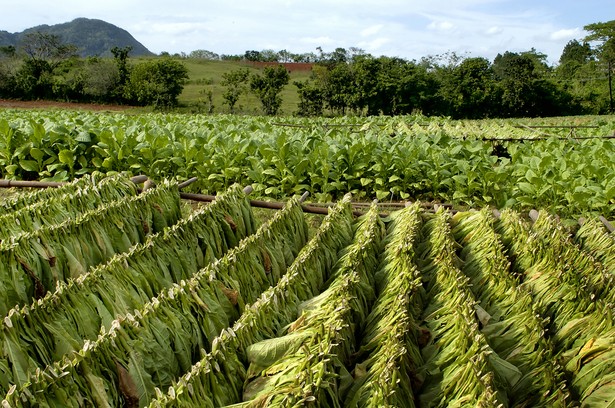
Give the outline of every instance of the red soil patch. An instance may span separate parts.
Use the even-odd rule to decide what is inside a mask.
[[[291,63],[269,62],[245,62],[248,64],[256,68],[273,67],[280,65],[284,66],[289,72],[308,72],[312,70],[313,63]]]
[[[4,108],[35,109],[49,109],[56,108],[65,109],[82,110],[105,111],[121,111],[131,108],[128,106],[97,104],[75,103],[68,102],[48,101],[37,100],[39,101],[28,101],[10,100],[0,99],[0,109]]]

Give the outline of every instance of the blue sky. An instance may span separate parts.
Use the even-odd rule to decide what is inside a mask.
[[[581,39],[586,35],[582,26],[615,19],[615,0],[596,1],[478,0],[457,1],[447,0],[406,1],[400,0],[236,0],[214,1],[180,0],[107,0],[94,2],[79,0],[20,0],[3,4],[0,16],[0,30],[15,32],[37,25],[63,23],[78,17],[102,19],[127,30],[139,41],[153,52],[186,52],[201,49],[227,54],[243,54],[245,50],[284,49],[293,52],[316,52],[316,46],[330,52],[337,47],[358,47],[376,56],[385,55],[413,59],[450,52],[473,57],[484,57],[492,60],[498,54],[506,51],[519,52],[533,48],[548,55],[548,62],[556,63],[566,43],[572,39]]]

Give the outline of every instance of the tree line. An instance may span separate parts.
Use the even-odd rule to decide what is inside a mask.
[[[416,112],[462,118],[561,116],[565,115],[613,113],[612,73],[615,67],[615,20],[605,23],[595,23],[584,27],[589,34],[582,40],[572,40],[566,45],[556,66],[550,66],[545,56],[534,49],[524,52],[503,52],[492,61],[479,57],[464,57],[454,53],[425,57],[418,61],[386,56],[375,57],[358,48],[337,48],[330,53],[317,48],[318,53],[296,54],[283,50],[246,51],[243,55],[221,55],[205,50],[196,50],[187,55],[171,55],[164,53],[158,58],[132,63],[128,62],[129,48],[112,48],[113,59],[77,58],[73,46],[62,44],[58,36],[30,32],[19,49],[12,47],[0,47],[0,97],[24,99],[50,99],[172,107],[178,105],[178,99],[188,78],[188,71],[181,58],[270,62],[309,62],[314,64],[309,80],[292,82],[300,98],[296,114],[305,116],[354,114],[359,115],[396,115]],[[263,113],[277,115],[282,102],[280,93],[290,80],[289,72],[281,65],[276,67],[267,67],[253,75],[248,68],[239,68],[222,75],[223,97],[232,114],[241,95],[251,91],[261,101]]]
[[[565,46],[557,66],[547,64],[547,56],[532,49],[525,52],[506,52],[497,55],[492,62],[480,57],[466,58],[453,53],[427,57],[417,61],[385,56],[375,57],[356,48],[338,48],[328,54],[319,49],[319,55],[313,56],[315,63],[310,80],[295,83],[300,99],[297,114],[306,116],[355,114],[366,115],[391,115],[408,114],[419,111],[424,114],[474,119],[494,117],[532,117],[614,113],[612,77],[615,66],[615,21],[591,24],[583,28],[590,33],[582,40],[572,40]],[[257,61],[271,61],[276,54],[270,51],[257,52],[247,51],[245,57]],[[277,54],[293,56],[284,51]]]
[[[328,53],[317,47],[319,53],[294,54],[284,50],[277,52],[272,50],[248,51],[237,59],[261,62],[314,62],[311,79],[295,83],[300,101],[296,114],[307,116],[356,114],[363,115],[392,115],[407,114],[419,111],[427,115],[443,115],[455,118],[528,117],[614,113],[612,77],[615,66],[615,20],[604,23],[595,23],[584,27],[589,34],[582,40],[572,40],[565,46],[557,66],[547,64],[547,56],[533,49],[525,52],[506,52],[497,55],[492,62],[480,57],[466,58],[453,53],[422,58],[419,62],[386,56],[376,57],[356,48],[338,48]],[[224,97],[231,110],[246,87],[242,88],[240,83],[249,81],[247,72],[240,70],[227,74],[224,84],[228,87]],[[188,58],[231,59],[231,56],[222,56],[200,49],[190,54]],[[283,77],[284,67],[266,68],[268,77]],[[264,109],[265,113],[275,114],[279,105],[273,104]]]
[[[188,71],[184,64],[170,57],[146,60],[131,64],[128,59],[132,47],[115,47],[111,49],[113,59],[96,57],[82,58],[77,56],[75,46],[63,43],[57,35],[39,32],[33,32],[26,35],[19,47],[11,46],[0,47],[0,98],[31,100],[59,100],[77,102],[104,103],[113,103],[140,106],[169,107],[176,106],[180,95],[188,78]]]

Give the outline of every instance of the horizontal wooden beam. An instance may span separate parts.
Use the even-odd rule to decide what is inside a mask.
[[[68,183],[69,182],[53,182],[35,181],[13,180],[0,179],[0,188],[11,188],[15,187],[28,188],[54,188],[59,187]],[[143,175],[131,177],[131,181],[137,184],[143,183],[148,180],[148,177]]]

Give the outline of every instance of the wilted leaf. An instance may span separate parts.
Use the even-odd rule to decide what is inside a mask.
[[[125,406],[128,408],[139,408],[139,394],[137,390],[137,386],[127,370],[120,364],[116,360],[116,367],[118,372],[119,384],[120,391],[125,401]]]

